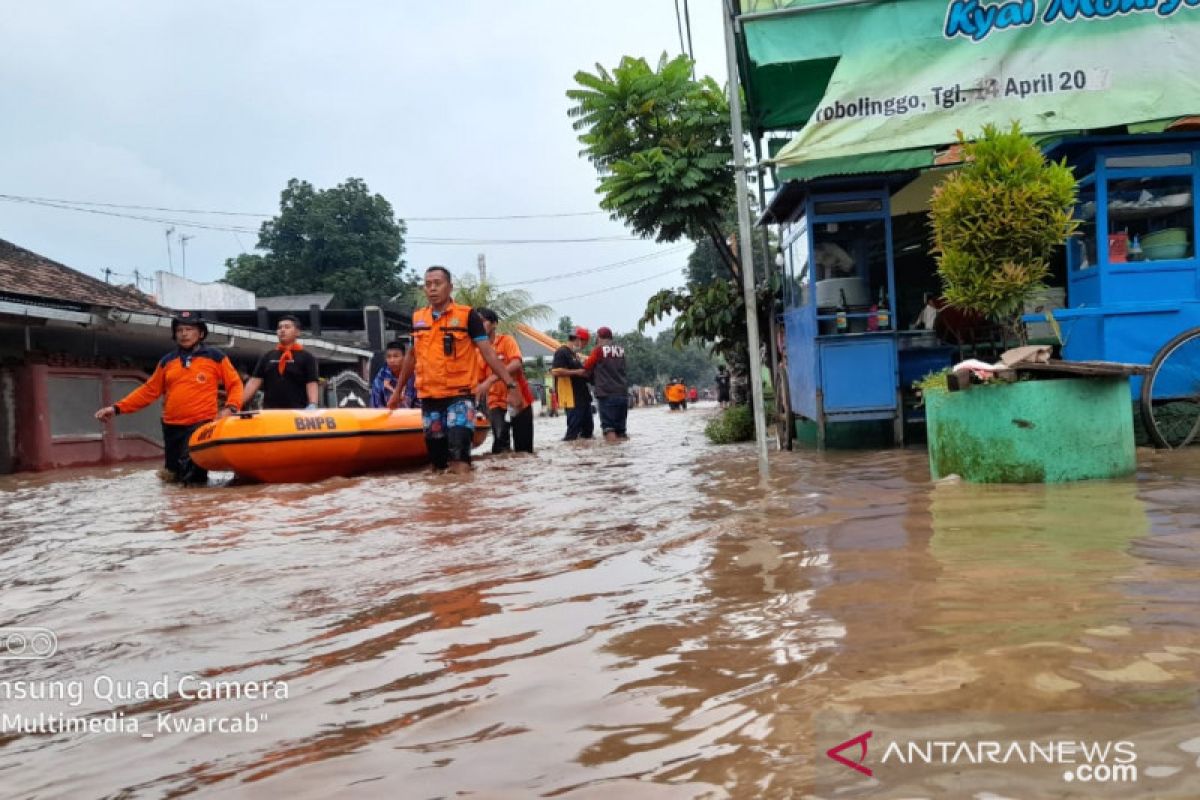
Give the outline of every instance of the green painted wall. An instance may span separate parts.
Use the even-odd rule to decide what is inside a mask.
[[[1134,473],[1136,465],[1128,378],[1078,378],[976,386],[965,392],[929,392],[926,396],[929,453],[932,478],[939,479],[954,474],[976,483],[1046,483],[1118,477]]]

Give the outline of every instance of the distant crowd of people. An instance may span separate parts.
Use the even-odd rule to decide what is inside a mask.
[[[431,266],[424,273],[424,292],[429,303],[412,314],[412,346],[394,340],[386,346],[383,364],[371,381],[370,403],[375,408],[420,408],[425,442],[435,470],[469,471],[477,409],[485,411],[493,436],[492,452],[534,452],[533,391],[526,377],[522,353],[514,337],[499,332],[500,316],[491,309],[470,307],[454,302],[452,273],[443,266]],[[188,483],[207,483],[207,473],[192,462],[187,449],[190,436],[202,425],[238,412],[261,390],[265,409],[315,410],[318,406],[318,361],[300,344],[301,323],[289,314],[277,322],[277,348],[261,356],[245,385],[226,355],[206,344],[208,325],[194,313],[180,312],[170,323],[176,347],[159,361],[150,379],[125,397],[95,412],[101,422],[140,410],[163,397],[164,479]],[[628,385],[625,351],[608,327],[597,328],[595,346],[583,356],[591,337],[587,328],[577,327],[554,354],[549,373],[554,380],[545,399],[551,413],[565,412],[567,425],[564,441],[594,438],[596,414],[605,440],[614,442],[627,438],[628,408],[668,403],[672,410],[682,410],[699,398],[699,389],[673,377],[660,396],[654,387]],[[717,398],[724,408],[729,402],[729,374],[722,366],[716,377]]]

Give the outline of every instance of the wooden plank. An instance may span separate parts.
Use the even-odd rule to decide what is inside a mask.
[[[1095,361],[1052,361],[1048,363],[1026,363],[1013,365],[1011,369],[1020,372],[1082,376],[1098,376],[1119,377],[1150,374],[1150,365],[1127,364],[1115,362]]]

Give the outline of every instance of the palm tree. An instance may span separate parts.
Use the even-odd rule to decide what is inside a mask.
[[[465,275],[455,284],[453,293],[455,301],[474,308],[486,307],[492,309],[500,317],[499,332],[512,335],[518,324],[531,324],[536,321],[545,320],[552,316],[553,310],[547,305],[534,303],[530,293],[523,290],[502,290],[489,281],[481,281],[473,275]]]

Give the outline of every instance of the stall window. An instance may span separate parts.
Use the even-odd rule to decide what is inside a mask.
[[[809,245],[807,219],[802,216],[789,231],[790,240],[785,248],[786,270],[784,293],[787,307],[800,307],[807,304],[809,288]]]
[[[819,222],[814,227],[812,260],[816,278],[818,308],[833,309],[843,306],[852,311],[866,311],[871,304],[878,301],[887,285],[887,243],[885,222],[881,219],[841,222]]]
[[[1191,166],[1193,161],[1192,153],[1179,153],[1113,156],[1106,157],[1104,164],[1111,169],[1120,168],[1153,168]]]
[[[1097,264],[1096,233],[1096,190],[1094,184],[1089,183],[1080,187],[1076,209],[1076,217],[1080,222],[1077,235],[1070,240],[1068,245],[1074,252],[1073,262],[1077,270],[1086,270],[1094,268]]]
[[[1109,236],[1107,247],[1108,262],[1114,264],[1135,261],[1158,261],[1191,258],[1194,254],[1193,180],[1190,175],[1168,175],[1149,177],[1126,177],[1109,179],[1107,186],[1108,202],[1107,209]]]
[[[816,202],[814,209],[814,214],[822,216],[828,216],[846,214],[856,214],[881,213],[883,209],[883,204],[881,200],[872,198],[862,199],[830,200]]]

